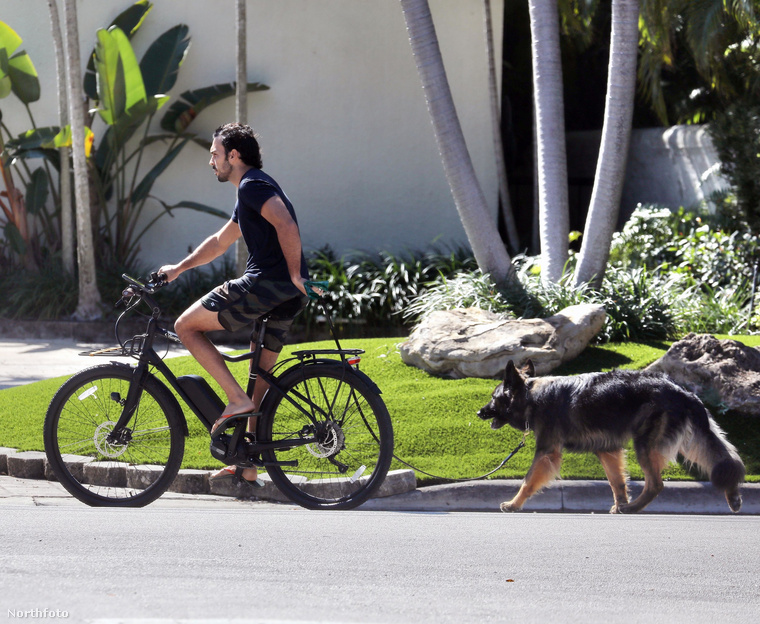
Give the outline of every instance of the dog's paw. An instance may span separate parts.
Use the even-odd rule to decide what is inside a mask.
[[[610,513],[621,514],[628,514],[635,513],[639,510],[631,504],[629,503],[627,504],[622,504],[614,505],[610,512]]]
[[[519,507],[515,505],[510,502],[503,502],[500,506],[500,510],[503,512],[515,512],[520,510],[520,507]]]
[[[739,492],[735,491],[736,492],[727,492],[726,497],[729,507],[733,513],[738,513],[742,506],[742,498]]]

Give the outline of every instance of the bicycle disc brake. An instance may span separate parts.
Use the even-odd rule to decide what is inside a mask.
[[[119,457],[126,452],[128,445],[115,442],[110,442],[108,438],[114,429],[117,423],[110,421],[105,421],[96,428],[94,435],[94,443],[99,452],[104,456],[110,458],[115,458]]]
[[[345,435],[341,427],[334,421],[326,421],[319,424],[317,434],[318,442],[306,445],[306,449],[314,456],[318,458],[331,458],[338,454],[344,447]]]

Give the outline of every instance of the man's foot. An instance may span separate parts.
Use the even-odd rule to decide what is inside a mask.
[[[251,418],[260,414],[251,410],[248,410],[243,412],[224,415],[224,414],[217,419],[211,429],[210,434],[212,437],[226,429],[230,421],[234,421],[240,418]]]
[[[227,420],[242,417],[249,417],[257,415],[254,411],[255,407],[252,401],[249,398],[248,401],[237,402],[228,404],[223,411],[220,417],[215,422],[210,433],[213,437],[216,433],[220,433],[225,428],[224,424]]]
[[[263,483],[258,480],[258,470],[254,467],[244,468],[237,466],[227,466],[210,476],[209,481],[217,483],[227,481],[232,481],[239,480],[244,481],[250,485],[256,487],[263,487]]]

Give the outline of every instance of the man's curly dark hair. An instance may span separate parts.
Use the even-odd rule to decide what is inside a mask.
[[[261,152],[256,133],[250,126],[236,122],[232,122],[218,127],[215,131],[213,137],[215,138],[220,137],[222,145],[225,150],[225,155],[233,149],[238,151],[243,162],[248,165],[258,169],[262,168],[262,159]]]

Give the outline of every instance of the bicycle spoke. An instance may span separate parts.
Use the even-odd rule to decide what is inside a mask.
[[[329,371],[316,366],[293,376],[289,381],[288,401],[279,398],[267,432],[261,432],[275,441],[294,438],[306,427],[314,430],[315,442],[286,450],[272,451],[274,460],[297,462],[295,467],[285,466],[268,469],[278,486],[296,501],[308,507],[328,507],[347,508],[357,505],[379,486],[387,471],[392,451],[392,430],[385,406],[377,395],[371,392],[358,377],[343,369],[330,366]],[[381,431],[385,431],[386,440],[383,444]],[[297,409],[293,404],[296,398],[300,404]],[[304,414],[312,414],[311,420]]]
[[[70,492],[88,504],[99,505],[137,505],[149,502],[161,494],[169,485],[181,463],[184,441],[177,414],[165,387],[151,378],[140,396],[127,428],[120,431],[116,429],[132,379],[132,368],[112,363],[86,370],[71,379],[61,389],[51,403],[45,422],[45,445],[52,468],[58,478]],[[152,469],[135,472],[135,467],[152,465]]]

